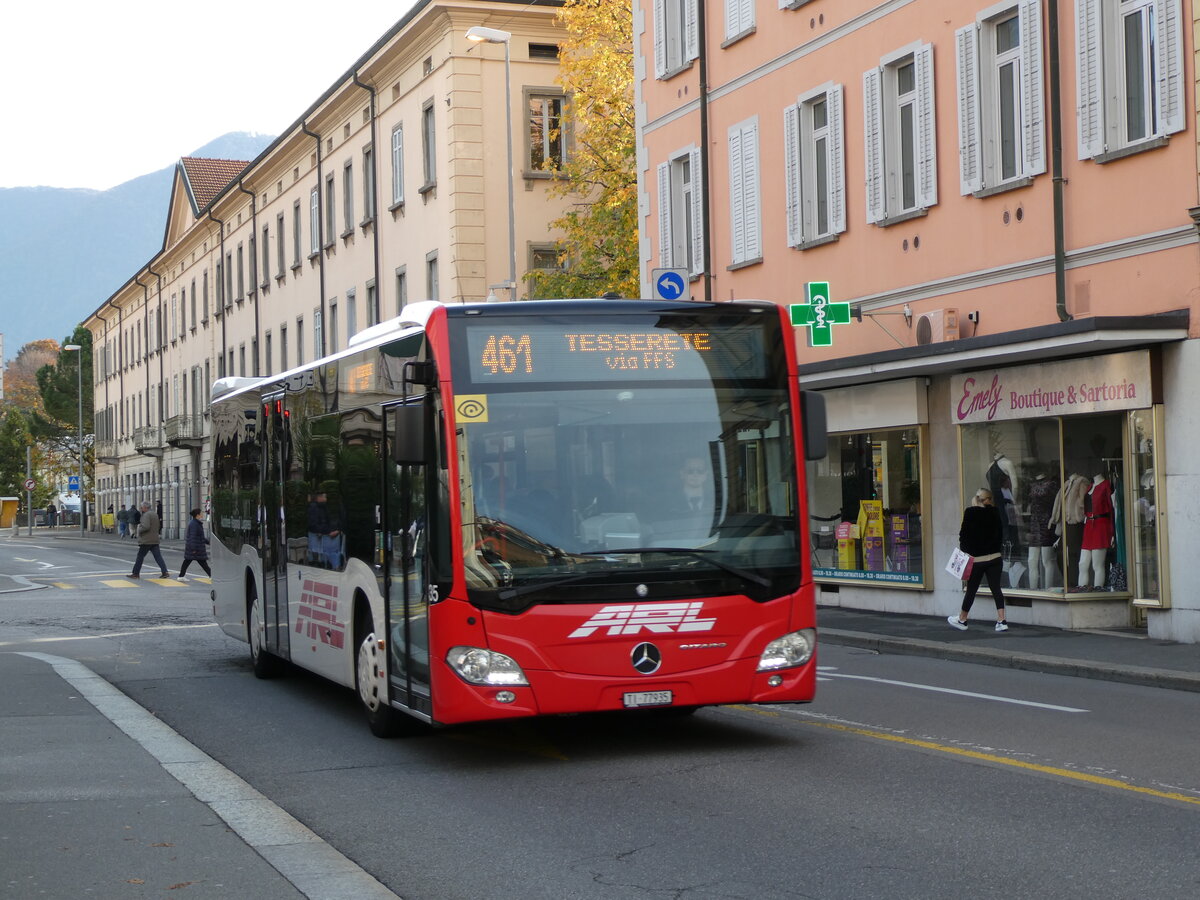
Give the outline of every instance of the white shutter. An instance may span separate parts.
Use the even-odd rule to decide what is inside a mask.
[[[1104,150],[1104,124],[1102,91],[1101,0],[1076,0],[1077,30],[1078,159],[1086,159],[1100,155]]]
[[[981,165],[981,149],[979,145],[979,88],[978,65],[978,36],[977,25],[973,23],[955,31],[957,63],[958,111],[961,193],[969,196],[983,187]]]
[[[742,136],[743,172],[743,225],[745,230],[744,259],[749,260],[762,258],[761,239],[761,214],[759,164],[759,144],[758,121],[756,116],[744,127]]]
[[[684,62],[697,59],[699,55],[698,36],[698,4],[701,0],[682,0],[685,18],[686,52]]]
[[[671,204],[671,187],[670,182],[671,172],[669,163],[662,163],[657,166],[658,190],[659,258],[659,266],[669,268],[673,266]]]
[[[745,205],[741,125],[728,129],[728,149],[729,159],[732,259],[735,264],[745,260]]]
[[[864,96],[866,211],[868,224],[880,221],[886,216],[882,107],[882,73],[878,68],[863,72]]]
[[[705,200],[704,194],[701,164],[701,154],[699,149],[693,149],[690,155],[690,168],[692,180],[692,230],[693,238],[692,243],[693,269],[691,274],[697,275],[704,273],[704,250],[705,240],[703,226],[703,212]]]
[[[1155,0],[1156,38],[1155,44],[1157,81],[1155,86],[1158,117],[1158,133],[1162,135],[1178,132],[1185,127],[1183,80],[1182,39],[1180,28],[1181,20],[1179,0]]]
[[[800,109],[799,105],[791,105],[784,109],[785,181],[785,203],[787,234],[788,247],[796,247],[805,239],[802,232],[801,193]]]
[[[740,33],[741,27],[740,20],[742,0],[725,0],[725,40],[731,39]]]
[[[933,59],[932,45],[926,43],[914,52],[916,95],[917,193],[916,201],[919,208],[927,208],[937,204],[936,134]]]
[[[828,176],[830,195],[830,226],[832,233],[839,234],[847,230],[846,207],[846,191],[844,143],[843,87],[839,84],[831,86],[826,95],[828,147],[829,156],[828,169]]]
[[[666,55],[666,23],[665,0],[654,0],[653,9],[653,29],[655,78],[664,78],[667,70]]]
[[[1043,89],[1041,0],[1022,0],[1019,9],[1021,37],[1021,66],[1023,101],[1023,152],[1023,174],[1029,177],[1046,172],[1045,123]]]

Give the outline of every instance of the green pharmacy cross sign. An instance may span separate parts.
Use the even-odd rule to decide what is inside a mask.
[[[829,282],[809,282],[807,286],[807,303],[790,305],[791,324],[798,327],[808,327],[810,331],[810,345],[816,347],[832,346],[832,324],[848,324],[851,319],[850,303],[844,302],[834,303],[829,301]]]

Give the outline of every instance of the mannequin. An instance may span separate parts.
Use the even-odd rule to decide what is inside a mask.
[[[995,507],[999,510],[1004,527],[1004,541],[1009,544],[1015,544],[1017,539],[1016,526],[1017,519],[1014,499],[1017,489],[1017,477],[1014,465],[1003,453],[995,453],[992,464],[984,474],[993,495]]]
[[[1030,515],[1028,561],[1030,589],[1053,588],[1059,587],[1060,574],[1058,569],[1057,556],[1054,546],[1057,540],[1054,515],[1054,510],[1058,503],[1058,485],[1056,481],[1047,477],[1044,472],[1039,472],[1030,484],[1028,498]]]
[[[1092,485],[1085,499],[1084,525],[1079,564],[1077,591],[1103,590],[1106,578],[1105,563],[1115,535],[1111,486],[1103,474],[1099,473],[1093,477]]]

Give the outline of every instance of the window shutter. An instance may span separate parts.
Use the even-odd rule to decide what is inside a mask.
[[[800,105],[791,105],[784,109],[785,181],[785,203],[788,247],[796,247],[805,239],[802,230],[801,199],[800,120]]]
[[[918,208],[927,208],[937,204],[937,180],[933,58],[932,45],[927,44],[914,51],[914,61],[916,80],[917,199]]]
[[[958,85],[958,111],[961,193],[968,196],[984,187],[980,163],[979,124],[978,34],[976,24],[971,24],[955,31]]]
[[[1030,176],[1044,173],[1046,169],[1044,101],[1043,96],[1042,33],[1041,0],[1022,0],[1019,9],[1021,37],[1021,67],[1024,114],[1023,119],[1024,132],[1023,139],[1024,161],[1023,174]]]
[[[725,0],[725,38],[728,40],[739,34],[741,30],[741,25],[740,21],[742,4],[742,0]]]
[[[828,173],[830,196],[830,225],[832,233],[839,234],[847,230],[846,211],[846,190],[844,145],[843,87],[839,84],[831,87],[826,95],[828,126],[827,124],[829,158]]]
[[[705,238],[703,228],[703,205],[706,201],[704,197],[703,182],[701,175],[701,154],[699,149],[691,150],[690,159],[690,168],[692,175],[692,208],[690,212],[692,219],[692,244],[693,270],[691,274],[702,274],[704,270],[704,252]]]
[[[728,151],[729,157],[732,258],[734,263],[742,262],[745,258],[745,205],[741,126],[733,126],[728,133]]]
[[[1077,0],[1077,51],[1078,159],[1089,159],[1104,152],[1104,129],[1101,72],[1102,53],[1101,38],[1101,0]]]
[[[699,55],[698,42],[698,4],[701,0],[682,0],[684,6],[686,42],[686,61],[697,59]]]
[[[1159,133],[1164,135],[1180,131],[1185,127],[1183,81],[1182,43],[1180,28],[1180,8],[1178,0],[1155,0],[1156,39],[1155,43],[1157,83],[1156,93]]]
[[[882,220],[886,215],[884,174],[882,105],[882,73],[878,68],[863,72],[864,91],[866,203],[867,223],[874,223]]]
[[[654,25],[654,55],[655,77],[660,79],[665,76],[667,67],[666,62],[666,37],[665,33],[666,25],[665,0],[654,0],[653,9]]]
[[[743,164],[743,223],[745,231],[744,260],[751,260],[761,258],[761,230],[758,121],[756,116],[743,130],[742,142]]]
[[[669,163],[662,163],[657,166],[658,188],[659,260],[660,267],[669,268],[673,266],[672,240],[670,167]]]

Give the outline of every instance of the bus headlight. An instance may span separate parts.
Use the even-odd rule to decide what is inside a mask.
[[[503,654],[480,648],[460,646],[451,649],[447,654],[446,661],[459,676],[471,684],[491,686],[527,686],[528,682],[522,670],[514,660]]]
[[[816,634],[815,629],[803,629],[783,636],[770,642],[762,653],[758,666],[758,671],[766,671],[796,667],[803,665],[811,659],[815,648]]]

